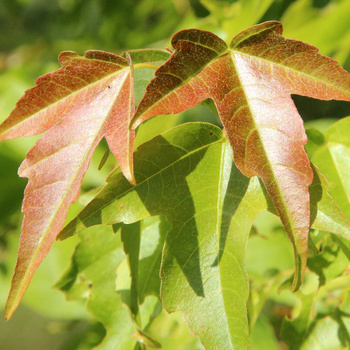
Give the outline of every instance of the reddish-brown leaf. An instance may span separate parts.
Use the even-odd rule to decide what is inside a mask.
[[[4,316],[10,318],[21,299],[35,271],[48,252],[64,223],[69,206],[78,198],[83,177],[90,163],[93,152],[103,137],[107,139],[110,148],[115,155],[124,174],[130,182],[134,184],[132,156],[134,133],[129,131],[129,121],[134,112],[132,69],[130,60],[109,53],[98,51],[89,51],[82,57],[73,52],[63,52],[59,58],[62,68],[39,78],[36,86],[28,90],[19,102],[10,116],[0,127],[0,140],[36,134],[48,130],[28,153],[19,170],[19,175],[29,179],[22,208],[24,215],[16,268]]]
[[[175,51],[167,62],[157,70],[156,75],[149,85],[132,122],[132,127],[136,128],[141,122],[156,115],[174,113],[178,113],[193,106],[207,98],[213,99],[232,146],[236,165],[247,177],[257,175],[262,179],[288,234],[294,246],[296,267],[293,285],[294,290],[298,289],[302,281],[305,266],[310,222],[310,209],[308,187],[311,183],[313,177],[308,158],[303,147],[307,140],[301,119],[295,107],[290,95],[297,94],[323,99],[350,100],[350,74],[343,69],[333,60],[319,54],[315,47],[298,41],[282,37],[282,26],[279,22],[271,21],[254,26],[240,33],[232,40],[230,48],[219,38],[212,33],[198,30],[187,30],[177,33],[171,41]]]

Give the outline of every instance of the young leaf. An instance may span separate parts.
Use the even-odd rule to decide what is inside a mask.
[[[320,55],[315,47],[298,41],[282,37],[282,26],[279,22],[271,21],[254,26],[240,33],[233,39],[229,48],[221,39],[209,32],[197,30],[185,30],[178,33],[171,39],[175,51],[166,64],[157,70],[155,78],[151,81],[132,121],[132,127],[135,128],[143,121],[160,114],[178,113],[195,105],[207,98],[213,98],[233,149],[235,164],[247,177],[257,175],[262,179],[294,247],[296,271],[293,283],[293,290],[297,290],[302,281],[305,267],[308,242],[308,231],[310,224],[308,187],[312,181],[312,171],[303,146],[306,142],[306,137],[301,119],[289,95],[298,94],[321,99],[334,99],[350,101],[350,75],[330,58]]]
[[[124,175],[134,184],[132,154],[135,133],[128,130],[129,121],[134,111],[134,103],[131,61],[112,54],[99,51],[86,51],[84,58],[73,52],[62,52],[59,58],[62,68],[39,78],[36,86],[27,91],[9,117],[0,127],[0,140],[37,134],[50,129],[28,153],[19,170],[20,176],[29,178],[22,209],[25,214],[21,234],[16,268],[4,316],[10,318],[21,299],[35,271],[49,250],[63,224],[70,204],[76,200],[79,194],[82,179],[90,163],[93,152],[101,140],[105,135],[110,148],[117,158]]]

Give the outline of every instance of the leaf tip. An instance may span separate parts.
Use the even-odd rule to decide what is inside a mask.
[[[134,175],[133,173],[131,177],[127,179],[129,183],[133,186],[136,186],[137,184],[137,182],[134,176]]]
[[[132,186],[136,186],[137,184],[134,173],[133,161],[132,154],[128,162],[128,164],[120,164],[120,167],[122,172],[124,176],[127,180]]]
[[[291,290],[293,293],[297,292],[299,290],[302,283],[302,282],[295,274],[292,285]]]
[[[14,295],[13,296],[13,291],[11,287],[11,290],[9,294],[5,308],[4,315],[4,317],[7,321],[10,320],[13,314],[17,308],[21,300],[24,293],[19,294],[17,293]]]
[[[142,121],[138,114],[136,113],[132,119],[131,120],[129,127],[130,130],[135,130],[142,122]]]
[[[295,271],[293,280],[291,290],[294,293],[298,291],[301,286],[302,283],[304,278],[307,260],[306,252],[305,254],[301,254],[297,252],[295,252]]]

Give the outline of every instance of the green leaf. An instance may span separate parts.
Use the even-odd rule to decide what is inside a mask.
[[[308,259],[308,266],[311,271],[315,273],[319,276],[319,283],[320,287],[332,282],[336,277],[340,276],[345,273],[347,268],[349,264],[349,261],[347,257],[339,246],[338,240],[333,240],[332,237],[327,236],[322,248],[321,252],[317,255],[313,256]]]
[[[300,309],[298,317],[291,319],[285,318],[282,324],[281,334],[282,338],[287,344],[291,350],[300,350],[309,327],[312,322],[313,318],[313,309],[315,298],[315,294],[304,295],[300,292],[298,292],[298,296],[300,301],[300,305],[297,305]]]
[[[312,165],[314,176],[313,182],[309,189],[310,193],[311,227],[317,229],[329,232],[350,240],[350,223],[328,192],[329,192],[328,184],[326,178],[321,173],[316,166]]]
[[[186,324],[183,320],[180,312],[169,314],[164,311],[155,318],[150,327],[150,333],[155,334],[161,334],[162,338],[161,340],[162,348],[168,350],[177,350],[181,349],[190,350],[204,350],[203,346],[200,342],[199,338],[195,337],[191,335]]]
[[[166,238],[161,271],[162,283],[161,292],[164,305],[168,311],[182,310],[184,317],[193,333],[197,334],[205,346],[231,349],[237,346],[244,348],[248,346],[249,340],[246,305],[248,294],[248,282],[244,264],[246,244],[252,223],[256,215],[267,206],[259,181],[255,178],[251,180],[245,177],[233,166],[230,146],[224,141],[220,129],[212,125],[192,123],[177,127],[141,146],[135,156],[135,174],[138,185],[132,188],[122,177],[119,169],[113,172],[108,179],[108,184],[75,220],[59,236],[64,237],[86,227],[100,223],[132,222],[153,215],[163,214],[171,226]]]
[[[284,271],[293,269],[293,251],[288,238],[287,238],[278,218],[267,212],[263,212],[258,217],[254,224],[258,228],[262,235],[250,235],[247,251],[246,262],[246,266],[250,277],[256,282],[268,282],[267,277],[278,273]],[[259,264],[255,263],[259,260]]]
[[[128,267],[130,271],[130,276],[131,280],[129,300],[128,305],[131,311],[132,317],[139,325],[139,317],[138,276],[139,255],[140,249],[140,222],[136,222],[136,223],[128,225],[123,225],[121,229],[121,238],[127,259]]]
[[[121,263],[120,267],[124,267],[124,271],[118,268],[116,281],[117,291],[121,294],[122,300],[128,307],[130,311],[131,321],[136,325],[136,332],[132,335],[137,341],[150,347],[159,348],[160,344],[143,331],[150,319],[156,316],[155,312],[157,308],[160,285],[160,280],[159,276],[161,252],[164,244],[164,238],[159,233],[160,225],[158,216],[143,221],[142,226],[142,246],[141,243],[141,226],[140,222],[121,226],[121,238],[123,243],[124,251],[127,257],[127,270]],[[150,309],[150,314],[145,312],[141,316],[139,304],[145,303],[143,309]],[[125,269],[130,273],[130,278],[125,278]],[[146,300],[147,296],[153,294],[157,297]],[[139,266],[143,268],[139,270]],[[121,271],[121,276],[118,275]]]
[[[286,35],[298,38],[303,41],[311,43],[319,48],[322,53],[329,55],[338,60],[341,64],[345,64],[350,54],[350,44],[349,46],[350,32],[348,22],[348,13],[350,13],[350,3],[346,0],[324,2],[321,9],[313,0],[300,0],[294,2],[283,15],[282,19],[285,29]]]
[[[247,347],[249,343],[246,304],[248,293],[248,282],[245,270],[245,253],[248,236],[255,217],[260,211],[271,207],[262,185],[256,177],[249,179],[243,176],[232,163],[231,150],[219,129],[213,125],[198,123],[191,123],[176,127],[142,145],[135,154],[135,174],[138,185],[132,188],[118,169],[110,174],[107,184],[96,197],[60,234],[58,238],[63,239],[87,227],[98,224],[114,224],[120,222],[131,223],[155,215],[164,215],[170,224],[163,253],[161,272],[162,281],[161,292],[164,306],[169,311],[181,310],[192,332],[198,335],[206,347],[217,346],[224,349],[236,346]],[[316,184],[310,189],[314,211],[312,216],[322,230],[328,227],[322,218],[334,204],[325,193],[326,189]],[[159,241],[148,266],[159,259],[162,245]],[[140,260],[139,282],[141,287],[141,276],[146,276],[147,268],[142,268],[145,259]],[[350,232],[347,221],[330,227]],[[139,292],[141,301],[143,292]]]
[[[137,330],[128,315],[127,311],[123,306],[120,295],[116,291],[115,281],[117,268],[125,258],[120,237],[120,234],[115,234],[111,227],[103,226],[88,229],[79,235],[81,240],[77,247],[72,259],[72,264],[65,274],[55,286],[64,291],[68,299],[86,299],[86,308],[93,315],[95,319],[102,323],[106,329],[107,333],[103,341],[96,349],[102,350],[132,348],[136,342],[130,335]]]
[[[347,117],[333,124],[327,131],[325,135],[325,141],[324,145],[320,147],[313,153],[312,160],[319,168],[322,173],[326,176],[329,184],[329,192],[332,197],[348,219],[350,221],[350,180],[349,176],[350,172],[350,117]]]
[[[212,20],[220,22],[220,30],[225,32],[229,38],[248,27],[260,22],[266,12],[275,1],[273,0],[248,0],[244,1],[216,0],[200,0],[210,11],[212,15]]]
[[[168,51],[156,49],[142,49],[138,50],[133,50],[126,52],[121,55],[124,57],[128,56],[129,54],[134,65],[134,85],[135,103],[137,106],[144,94],[147,85],[154,75],[154,70],[164,63],[170,56],[170,52]]]
[[[268,320],[264,317],[259,317],[252,331],[251,338],[252,345],[252,349],[257,350],[277,350],[279,349],[277,341],[272,326]]]
[[[339,312],[334,315],[323,318],[317,322],[315,324],[311,329],[304,342],[300,348],[297,349],[304,350],[314,349],[325,350],[345,350],[349,348],[350,344],[350,334],[344,326],[340,313]]]
[[[165,50],[155,49],[138,49],[134,50],[129,50],[121,55],[125,57],[129,54],[131,58],[133,63],[136,64],[152,63],[157,64],[159,65],[164,63],[169,57],[170,56],[170,52]]]
[[[141,305],[147,296],[151,295],[159,297],[160,287],[160,273],[162,254],[164,246],[166,233],[169,231],[169,224],[164,217],[153,217],[142,221],[142,234],[139,267],[139,300]]]
[[[306,151],[310,159],[312,158],[313,154],[320,146],[324,145],[325,141],[325,138],[322,132],[315,128],[308,128],[305,130],[307,135],[308,140],[306,145],[305,146]]]
[[[171,129],[140,146],[134,156],[138,165],[137,174],[137,186],[133,187],[121,176],[120,169],[116,168],[107,179],[108,185],[104,187],[92,202],[72,221],[61,232],[57,239],[62,240],[87,227],[103,223],[110,224],[121,222],[129,224],[151,216],[158,215],[153,208],[159,208],[162,199],[167,204],[158,193],[161,188],[161,176],[163,172],[170,172],[175,165],[183,168],[181,178],[185,180],[187,175],[192,172],[210,146],[223,143],[223,136],[220,129],[210,124],[200,123],[188,123]],[[176,195],[181,188],[174,184],[167,196]],[[121,201],[118,212],[113,209],[112,205],[117,200]],[[156,187],[156,192],[149,191],[149,183]],[[184,162],[194,157],[197,157],[186,167]],[[103,201],[111,205],[105,205],[101,211]],[[124,196],[127,200],[123,200]]]

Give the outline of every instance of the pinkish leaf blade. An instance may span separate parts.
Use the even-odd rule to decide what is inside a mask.
[[[334,60],[326,56],[319,54],[319,50],[315,47],[309,44],[296,40],[282,37],[283,29],[281,23],[274,21],[270,21],[252,27],[238,34],[232,41],[230,47],[235,56],[250,65],[250,69],[260,73],[273,82],[277,82],[286,93],[306,96],[319,99],[328,100],[332,99],[350,101],[350,74],[345,70]]]
[[[131,124],[134,129],[143,121],[160,114],[178,113],[195,105],[210,96],[205,85],[201,90],[199,85],[203,85],[203,81],[196,78],[204,68],[227,51],[227,47],[226,43],[213,34],[209,32],[198,30],[184,30],[174,35],[172,39],[172,44],[175,50],[167,62],[156,71],[155,78],[150,82],[145,95],[139,105]],[[195,79],[197,85],[192,88]]]
[[[247,176],[257,175],[262,179],[288,234],[294,246],[296,267],[293,289],[297,289],[302,281],[305,267],[310,221],[310,204],[308,188],[312,181],[313,176],[308,158],[303,147],[306,142],[306,137],[301,119],[290,96],[292,93],[325,99],[337,99],[350,100],[350,75],[334,61],[319,54],[317,49],[299,41],[282,38],[282,25],[274,20],[254,26],[238,34],[233,40],[229,50],[223,41],[211,33],[195,30],[188,30],[180,32],[174,36],[172,41],[175,51],[166,64],[158,69],[155,78],[151,81],[132,121],[132,127],[136,127],[143,121],[160,114],[178,113],[193,106],[207,98],[213,98],[233,149],[235,164]]]
[[[35,271],[48,252],[64,223],[69,206],[79,197],[82,179],[90,163],[93,152],[101,140],[105,136],[112,151],[116,156],[123,172],[130,182],[134,182],[132,162],[132,152],[135,132],[129,132],[129,121],[134,112],[132,69],[131,63],[115,55],[98,51],[87,51],[84,58],[71,53],[65,53],[60,56],[63,67],[58,71],[48,74],[38,85],[27,92],[8,119],[7,125],[14,124],[4,134],[15,138],[32,132],[28,129],[32,123],[45,123],[45,118],[54,121],[61,120],[44,135],[28,153],[19,170],[20,176],[29,178],[22,209],[25,215],[23,223],[16,268],[4,316],[10,318],[26,290]],[[71,91],[70,95],[60,94],[55,90],[56,101],[47,106],[43,106],[34,116],[25,114],[26,108],[39,108],[37,101],[41,98],[48,101],[51,91],[52,81],[66,83]],[[75,74],[72,80],[68,80],[67,71]],[[72,83],[80,87],[74,91]],[[83,77],[85,86],[81,86]]]

